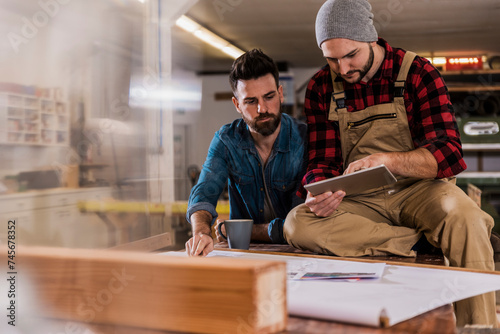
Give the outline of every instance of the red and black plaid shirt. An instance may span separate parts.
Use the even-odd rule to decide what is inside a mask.
[[[444,81],[439,72],[425,59],[417,56],[411,66],[406,82],[404,97],[409,126],[415,148],[426,148],[434,155],[438,164],[437,178],[451,177],[465,170],[466,165],[462,157],[461,141],[454,113]],[[309,82],[306,93],[305,102],[305,113],[307,118],[309,137],[309,159],[307,172],[303,179],[303,185],[342,174],[344,169],[341,148],[338,122],[328,120],[331,97],[333,89],[330,68],[326,64]],[[394,85],[404,56],[406,51],[391,47],[384,39],[379,39],[378,43],[386,49],[385,58],[380,68],[371,80],[367,83],[360,82],[355,84],[344,83],[346,97],[345,101],[348,112],[354,112],[374,105],[391,102],[393,98]],[[339,76],[336,80],[343,80]]]

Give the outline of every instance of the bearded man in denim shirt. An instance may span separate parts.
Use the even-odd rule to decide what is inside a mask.
[[[213,240],[211,234],[211,226],[218,216],[215,207],[227,181],[229,191],[230,219],[253,219],[252,240],[266,242],[285,243],[283,236],[283,224],[288,212],[303,201],[296,194],[305,171],[306,151],[306,125],[281,112],[281,104],[283,100],[283,88],[279,83],[279,71],[273,60],[259,50],[254,49],[240,56],[233,64],[229,78],[234,97],[232,101],[242,118],[224,126],[216,132],[212,141],[198,181],[191,191],[186,218],[192,225],[193,237],[186,242],[186,253],[191,256],[205,256],[213,250]]]

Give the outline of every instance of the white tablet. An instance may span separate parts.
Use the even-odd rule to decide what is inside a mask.
[[[345,175],[339,176],[308,184],[303,187],[315,196],[328,191],[336,192],[336,191],[341,190],[345,191],[346,195],[357,194],[371,189],[394,184],[397,180],[384,164],[379,166],[373,167],[361,170]]]

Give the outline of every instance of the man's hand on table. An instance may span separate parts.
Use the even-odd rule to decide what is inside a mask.
[[[193,233],[193,237],[188,240],[185,245],[186,249],[187,256],[207,256],[214,249],[214,245],[213,240],[211,235],[211,231],[210,224],[212,220],[212,215],[208,211],[200,210],[193,213],[190,218],[192,226]]]
[[[212,236],[207,234],[200,233],[195,235],[187,241],[185,245],[186,249],[187,256],[207,256],[212,250],[213,252],[214,246]]]

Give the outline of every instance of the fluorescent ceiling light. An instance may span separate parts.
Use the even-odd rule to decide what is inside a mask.
[[[183,15],[176,21],[176,25],[186,31],[191,33],[198,38],[208,44],[220,50],[235,59],[245,52],[209,30],[203,27],[196,22]]]
[[[183,15],[176,21],[176,25],[185,30],[188,32],[193,33],[197,30],[198,30],[202,27],[199,24],[194,21]]]
[[[223,48],[222,51],[230,56],[235,59],[237,58],[244,53],[243,51],[236,47],[232,45],[230,45]]]
[[[221,50],[228,45],[228,42],[216,35],[211,33],[208,31],[199,29],[194,32],[194,35],[201,40],[207,43],[220,50]]]

